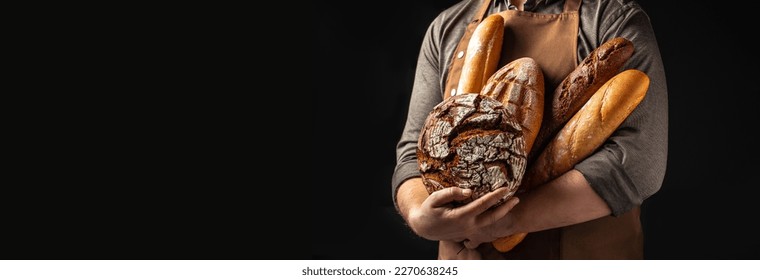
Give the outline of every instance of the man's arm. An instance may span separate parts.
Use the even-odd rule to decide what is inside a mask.
[[[498,238],[518,233],[527,233],[571,225],[588,221],[610,215],[611,211],[607,204],[594,190],[578,170],[570,170],[556,179],[536,188],[532,191],[519,196],[520,203],[500,220],[492,224],[488,229],[469,236],[464,244],[469,248],[475,248],[481,243],[489,242]]]
[[[621,71],[627,69],[636,69],[642,71],[648,75],[650,82],[646,96],[599,150],[578,164],[574,168],[582,173],[590,185],[607,203],[612,211],[612,216],[618,216],[642,204],[644,200],[659,191],[664,178],[667,162],[668,134],[668,94],[664,69],[655,34],[648,17],[640,7],[632,1],[609,1],[604,3],[610,10],[596,13],[600,17],[591,21],[600,23],[598,29],[586,30],[586,34],[599,34],[599,43],[618,37],[628,38],[635,48],[633,54]],[[583,28],[590,28],[594,25],[587,25]]]
[[[522,232],[532,232],[571,225],[588,221],[609,215],[611,211],[607,204],[594,190],[579,171],[571,170],[552,181],[532,191],[520,196],[521,202],[510,214],[514,220],[513,233]]]
[[[429,195],[420,178],[419,177],[405,180],[398,188],[396,198],[399,211],[404,220],[408,223],[409,214],[413,208],[420,207],[424,201]]]

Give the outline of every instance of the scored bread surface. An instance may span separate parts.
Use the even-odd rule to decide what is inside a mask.
[[[520,183],[526,167],[526,152],[522,129],[512,115],[508,113],[502,103],[489,97],[477,94],[465,94],[451,97],[436,106],[427,118],[420,135],[417,152],[419,167],[425,187],[429,193],[448,187],[470,188],[474,193],[464,204],[499,188],[506,187],[511,191],[498,203],[500,204],[513,195]]]

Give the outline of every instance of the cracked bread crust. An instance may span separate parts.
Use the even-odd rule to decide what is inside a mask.
[[[496,205],[501,204],[515,193],[525,172],[527,154],[522,130],[519,124],[502,103],[492,98],[477,94],[465,94],[451,97],[436,106],[428,116],[422,130],[419,140],[417,152],[419,167],[425,187],[429,193],[449,187],[457,187],[470,189],[474,192],[470,199],[462,202],[467,203],[499,188],[506,187],[511,191]]]

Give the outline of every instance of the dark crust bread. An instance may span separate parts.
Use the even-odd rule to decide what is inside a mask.
[[[506,187],[511,191],[498,203],[500,204],[514,194],[523,176],[526,166],[526,150],[521,127],[506,110],[502,103],[489,97],[477,94],[465,94],[451,97],[436,106],[427,117],[419,139],[417,152],[419,167],[425,187],[429,193],[449,187],[470,188],[473,192],[471,199],[462,203],[466,203],[499,188]]]
[[[619,126],[631,113],[645,97],[650,83],[649,77],[643,72],[635,69],[628,69],[609,79],[591,98],[584,107],[577,112],[558,133],[536,159],[526,173],[519,191],[526,191],[555,179],[571,169],[603,145]]]
[[[634,47],[631,41],[621,37],[616,37],[605,42],[590,53],[560,84],[553,93],[550,104],[549,112],[545,112],[542,127],[530,152],[529,158],[531,162],[545,146],[565,124],[591,97],[604,83],[620,72],[633,53]]]

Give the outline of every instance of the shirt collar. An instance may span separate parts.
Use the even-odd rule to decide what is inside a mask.
[[[525,0],[525,2],[524,6],[527,6],[534,7],[538,5],[547,5],[557,1],[559,0]]]
[[[525,0],[524,6],[525,10],[531,10],[537,6],[541,6],[541,5],[545,6],[560,0]],[[494,1],[500,1],[498,0],[491,0]]]
[[[525,11],[535,11],[538,7],[547,6],[555,2],[557,2],[560,0],[525,0],[525,2],[523,5]],[[501,10],[504,10],[508,8],[506,6],[508,1],[506,0],[491,0],[491,4],[495,7],[501,7]]]

